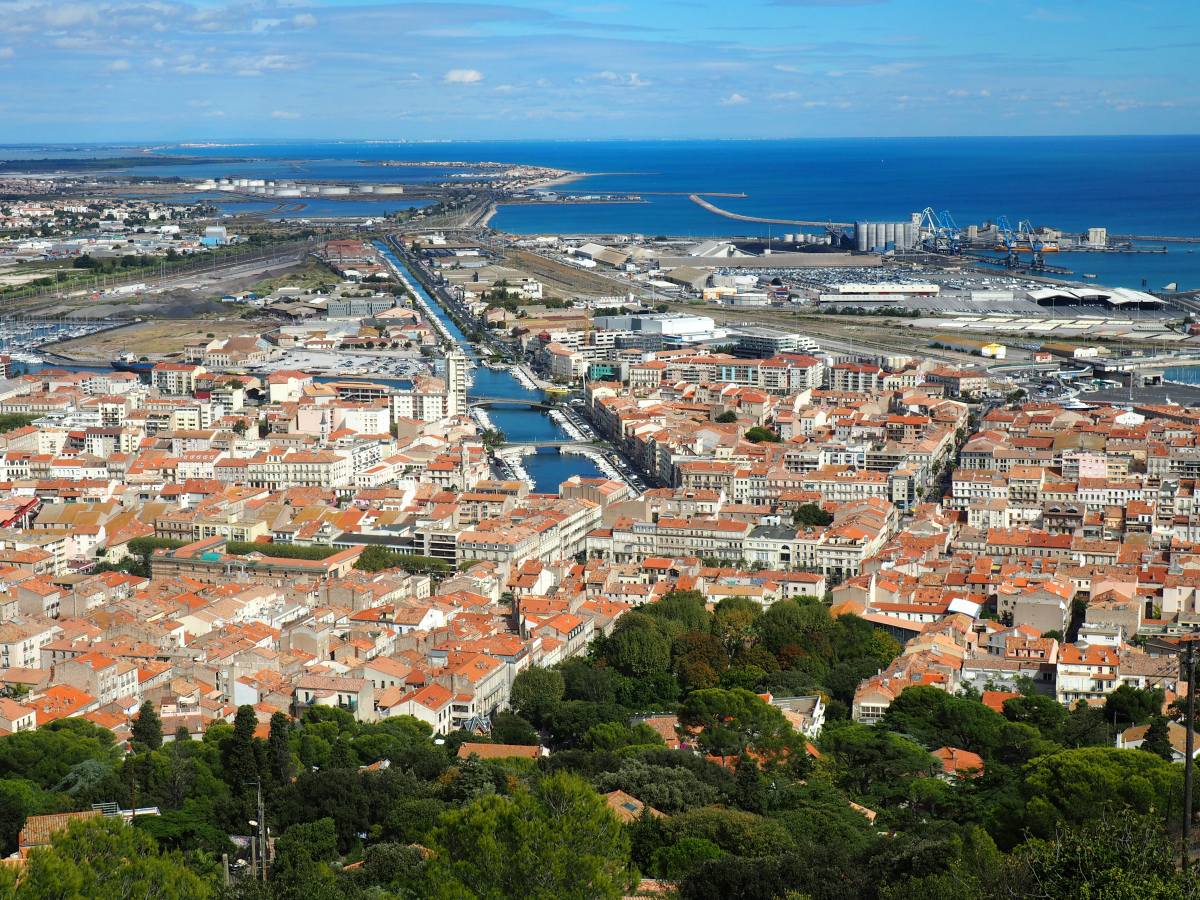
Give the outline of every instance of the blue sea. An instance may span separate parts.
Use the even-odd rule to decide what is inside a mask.
[[[640,204],[503,206],[490,224],[509,233],[663,234],[683,237],[752,236],[818,229],[743,222],[711,214],[688,199],[691,192],[745,192],[744,198],[709,198],[718,207],[745,215],[816,221],[899,221],[927,207],[950,212],[959,226],[982,224],[1001,215],[1074,233],[1103,226],[1112,234],[1200,237],[1200,136],[1106,137],[671,141],[281,142],[154,148],[157,152],[231,160],[140,170],[186,177],[257,176],[376,182],[437,180],[466,170],[441,167],[384,167],[368,164],[382,160],[526,163],[595,174],[562,187],[562,192],[638,192],[648,201]],[[1159,289],[1174,281],[1183,289],[1200,287],[1200,245],[1173,245],[1168,254],[1062,254],[1053,261],[1077,273],[1097,274],[1097,284]],[[7,151],[0,147],[2,157],[58,155],[52,146]],[[103,155],[113,148],[74,146],[68,155]],[[684,195],[655,196],[650,191]],[[384,205],[400,208],[392,198]]]
[[[271,167],[299,175],[290,159],[311,177],[410,180],[444,177],[446,170],[375,167],[357,161],[489,161],[532,164],[595,174],[562,187],[562,192],[638,192],[648,202],[635,204],[502,207],[490,224],[511,233],[633,233],[699,237],[752,236],[816,229],[743,222],[711,214],[683,196],[657,196],[651,193],[744,192],[747,198],[709,198],[716,206],[745,215],[817,221],[899,221],[927,207],[950,211],[958,225],[983,224],[1002,215],[1074,233],[1105,226],[1109,233],[1200,237],[1200,136],[1121,137],[877,139],[744,141],[582,141],[395,143],[278,143],[163,151],[261,159],[262,163],[205,164],[202,175],[251,174]],[[1200,287],[1200,245],[1176,244],[1165,254],[1063,254],[1053,260],[1080,275],[1094,273],[1101,284],[1159,289],[1174,281],[1183,289]],[[190,174],[190,166],[180,166],[177,174]]]

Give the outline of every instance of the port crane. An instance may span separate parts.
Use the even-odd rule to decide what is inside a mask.
[[[1039,269],[1044,267],[1044,259],[1043,257],[1044,245],[1040,237],[1036,234],[1030,220],[1022,220],[1018,225],[1018,235],[1025,235],[1032,253],[1032,259],[1031,268]]]
[[[1003,247],[996,247],[1008,251],[1005,260],[1006,267],[1014,268],[1022,267],[1019,254],[1024,248],[1033,254],[1029,269],[1044,269],[1043,244],[1035,232],[1029,220],[1021,220],[1014,230],[1006,216],[1002,215],[996,219],[995,226],[1003,241]]]
[[[926,250],[937,253],[956,255],[960,252],[962,243],[962,234],[948,211],[944,211],[939,215],[932,207],[928,207],[922,212],[919,227],[922,237],[922,243]]]
[[[1006,216],[1001,214],[995,221],[997,232],[1003,242],[1003,248],[1008,252],[1004,263],[1011,268],[1017,268],[1020,264],[1016,236]],[[998,245],[996,249],[1002,249]]]

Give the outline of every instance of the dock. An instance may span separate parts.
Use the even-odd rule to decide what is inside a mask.
[[[762,217],[750,216],[733,213],[719,208],[705,200],[698,194],[690,194],[688,198],[710,212],[735,220],[786,225],[818,227],[822,228],[833,227],[853,227],[853,223],[826,222],[799,220],[790,220]]]

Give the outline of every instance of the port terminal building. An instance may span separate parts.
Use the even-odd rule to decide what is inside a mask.
[[[1163,310],[1166,304],[1151,294],[1126,288],[1049,287],[1028,291],[1029,298],[1042,307],[1073,306],[1077,307],[1090,306],[1122,311],[1137,310]]]

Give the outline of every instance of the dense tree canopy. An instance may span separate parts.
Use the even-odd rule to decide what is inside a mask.
[[[510,708],[493,713],[491,734],[439,733],[412,716],[365,723],[345,709],[314,706],[299,720],[245,705],[198,736],[164,733],[153,704],[139,709],[127,751],[109,731],[78,717],[0,738],[0,838],[11,853],[29,815],[83,811],[100,802],[159,806],[161,816],[139,816],[132,828],[112,820],[76,826],[50,850],[34,850],[26,881],[0,866],[0,899],[25,897],[262,900],[424,900],[428,898],[623,897],[636,873],[664,878],[687,900],[807,897],[814,900],[1006,900],[1027,896],[1097,900],[1196,897],[1198,888],[1169,864],[1183,800],[1182,766],[1172,760],[1160,694],[1132,689],[1114,694],[1107,705],[1064,707],[1029,683],[998,712],[973,697],[926,685],[904,689],[874,725],[851,722],[850,706],[859,681],[888,665],[901,649],[894,639],[861,617],[837,615],[816,598],[760,603],[730,596],[710,610],[696,591],[675,591],[620,617],[609,635],[598,634],[585,654],[547,668],[529,667],[513,680]],[[276,853],[266,883],[247,878],[245,839],[255,830],[259,786]],[[828,708],[821,735],[801,736],[766,694],[775,698],[820,695]],[[542,745],[549,757],[458,758],[466,741]],[[981,768],[961,777],[946,774],[933,752],[945,747],[980,755]],[[1151,725],[1143,750],[1114,750],[1115,735],[1136,720]],[[220,854],[231,852],[235,884],[226,891],[220,884]],[[612,806],[633,816],[622,825]]]
[[[518,790],[511,796],[486,796],[453,813],[446,814],[431,835],[430,884],[438,898],[529,898],[533,900],[618,900],[637,882],[631,862],[629,840],[616,817],[584,779],[564,773],[543,778],[534,790]]]

